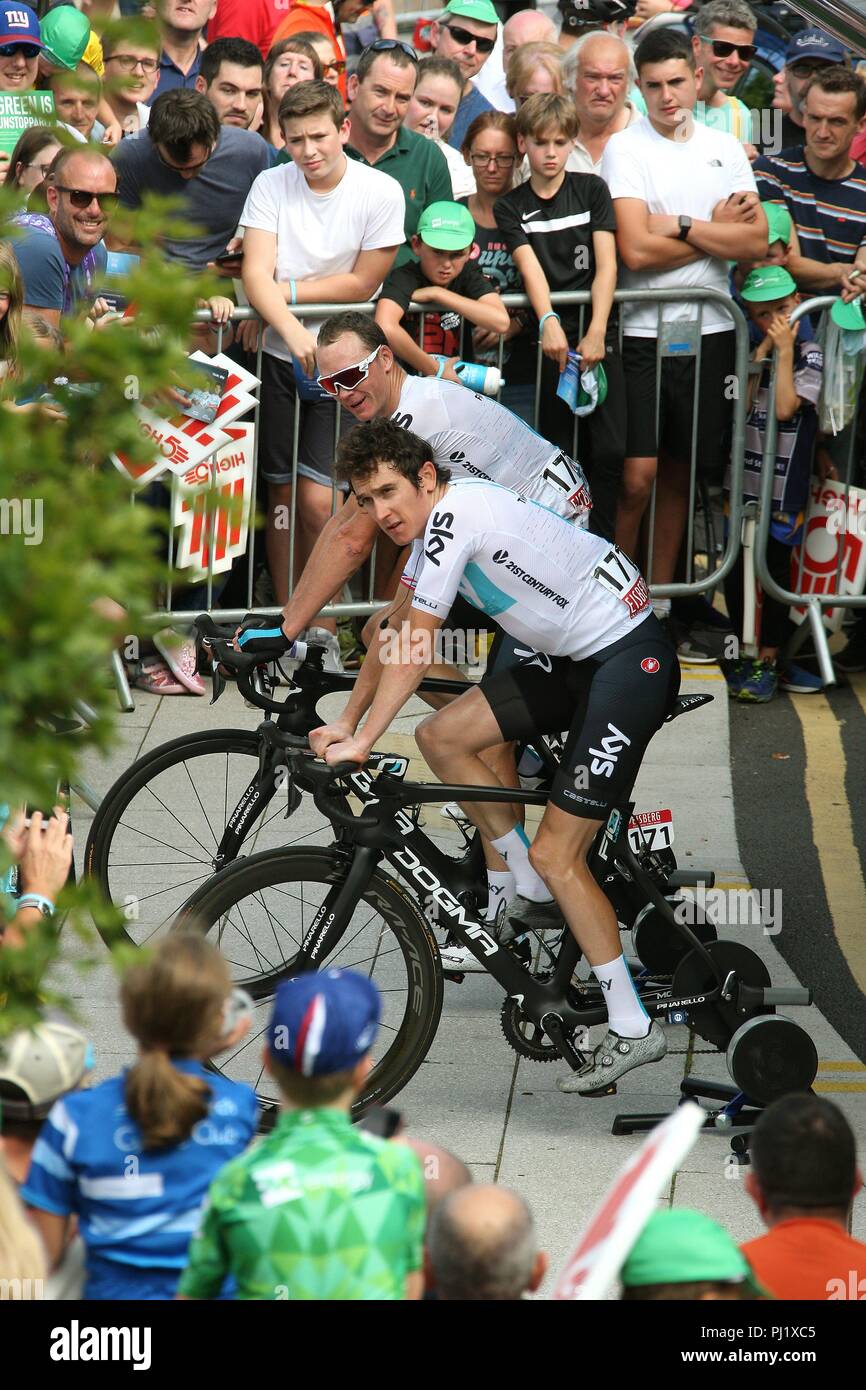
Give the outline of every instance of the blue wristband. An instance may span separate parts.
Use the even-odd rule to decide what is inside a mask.
[[[297,302],[296,295],[296,281],[290,278],[289,282],[291,298],[290,302],[292,306],[295,306]]]
[[[29,907],[37,908],[45,916],[53,916],[56,911],[56,905],[49,899],[42,895],[34,893],[25,893],[18,899],[17,906],[19,909]]]
[[[441,357],[436,375],[436,379],[441,379],[447,364],[447,357]]]
[[[561,323],[560,315],[552,310],[546,312],[539,321],[539,334],[543,333],[543,329],[545,322],[552,317]]]

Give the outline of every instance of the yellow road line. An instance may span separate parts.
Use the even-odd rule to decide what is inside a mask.
[[[814,1082],[812,1088],[815,1092],[822,1093],[861,1093],[866,1092],[866,1081],[862,1082]]]
[[[794,698],[791,703],[801,723],[805,749],[805,791],[811,817],[813,835],[834,932],[853,976],[861,991],[866,995],[866,933],[862,930],[866,917],[866,892],[844,786],[845,757],[839,722],[825,695],[813,696],[808,702]]]
[[[858,1061],[841,1061],[837,1062],[827,1061],[820,1061],[818,1064],[818,1070],[837,1071],[862,1071],[866,1072],[866,1064]]]

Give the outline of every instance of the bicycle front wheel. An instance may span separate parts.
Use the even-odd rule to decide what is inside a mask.
[[[262,1049],[277,984],[295,974],[298,953],[327,894],[347,875],[349,859],[332,848],[301,848],[271,851],[240,860],[211,878],[185,905],[173,929],[200,931],[217,945],[228,962],[236,982],[248,989],[256,1001],[253,1025],[247,1036],[232,1052],[218,1056],[214,1063],[223,1074],[254,1086],[264,1107],[278,1103],[276,1085],[263,1069]],[[358,1114],[372,1104],[384,1104],[406,1085],[428,1053],[437,1029],[443,1001],[443,982],[436,939],[411,896],[391,877],[377,870],[362,894],[339,941],[317,964],[318,968],[345,968],[364,973],[378,986],[382,999],[382,1022],[374,1051],[375,1067],[353,1109]]]
[[[85,873],[99,884],[104,895],[124,913],[126,941],[133,946],[152,945],[164,934],[190,894],[214,874],[216,853],[226,825],[258,771],[260,742],[254,730],[226,729],[204,731],[165,743],[140,757],[109,789],[93,819],[85,850]],[[294,838],[286,821],[287,792],[278,791],[251,824],[244,842],[244,852],[275,848]],[[326,821],[307,806],[301,832],[319,839],[332,834]]]

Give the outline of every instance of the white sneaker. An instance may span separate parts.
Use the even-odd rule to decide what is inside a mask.
[[[324,629],[316,627],[310,627],[304,635],[306,641],[322,646],[326,648],[323,665],[323,669],[332,673],[343,673],[344,671],[338,636]]]

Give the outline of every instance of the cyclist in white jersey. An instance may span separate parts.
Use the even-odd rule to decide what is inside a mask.
[[[338,473],[350,481],[359,504],[398,545],[423,537],[423,560],[417,571],[406,637],[389,655],[381,647],[370,653],[340,719],[310,734],[312,748],[329,762],[363,761],[430,668],[434,637],[459,593],[480,610],[494,614],[507,633],[559,662],[553,682],[536,659],[494,675],[418,725],[415,737],[428,763],[443,782],[501,786],[478,755],[497,742],[571,728],[548,804],[531,851],[520,834],[513,807],[503,803],[473,803],[468,810],[481,831],[503,855],[517,878],[518,896],[527,871],[537,872],[546,883],[602,987],[609,1014],[609,1032],[594,1053],[591,1070],[562,1078],[560,1090],[599,1093],[631,1068],[661,1059],[667,1049],[663,1029],[646,1016],[621,951],[616,915],[587,866],[587,851],[613,808],[628,800],[644,751],[672,707],[680,684],[676,652],[652,612],[646,584],[634,564],[613,544],[572,525],[534,501],[485,482],[454,481],[430,459],[426,442],[384,421],[351,430],[338,449]]]
[[[317,346],[320,382],[358,421],[389,418],[428,441],[434,462],[460,476],[489,479],[532,497],[580,525],[587,525],[592,498],[580,465],[567,457],[499,403],[448,381],[409,377],[397,363],[382,331],[370,315],[348,312],[327,318],[320,331]],[[351,497],[323,529],[283,614],[282,628],[289,640],[294,639],[370,556],[378,529]]]

